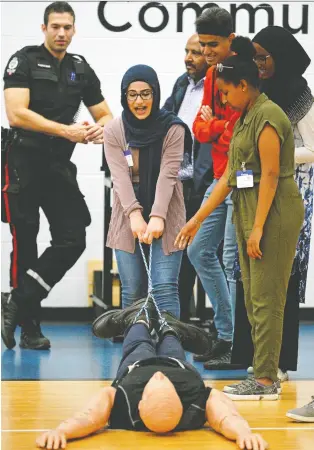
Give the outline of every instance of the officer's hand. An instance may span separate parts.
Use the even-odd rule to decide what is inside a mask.
[[[84,143],[87,135],[88,128],[86,125],[80,124],[74,124],[67,126],[65,132],[65,138],[71,141],[71,142],[80,143]]]
[[[36,439],[36,446],[40,448],[55,449],[61,449],[59,448],[65,449],[66,447],[66,438],[65,433],[57,429],[55,430],[51,430],[47,432],[44,433]]]
[[[92,142],[95,144],[102,144],[103,142],[103,128],[100,124],[96,123],[92,125],[87,126],[89,127],[88,128],[85,140],[87,141],[85,142]]]

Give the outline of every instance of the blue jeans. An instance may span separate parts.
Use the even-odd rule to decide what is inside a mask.
[[[212,304],[214,312],[214,320],[216,328],[218,332],[218,337],[227,341],[232,341],[233,337],[234,317],[236,293],[236,285],[232,275],[236,248],[236,241],[235,228],[232,222],[232,207],[231,192],[224,201],[204,221],[194,240],[188,249],[188,255],[193,265]],[[223,260],[225,274],[217,256],[217,250],[222,239],[224,239]],[[218,180],[214,180],[207,190],[204,197],[203,203],[205,202],[218,182]]]
[[[118,369],[116,378],[119,378],[128,366],[131,365],[137,361],[146,359],[158,356],[171,357],[181,360],[186,361],[185,353],[179,340],[174,335],[166,334],[162,341],[156,345],[152,339],[147,327],[143,324],[139,323],[132,326],[129,330],[124,339],[123,346],[123,355]]]
[[[166,310],[178,317],[180,316],[180,307],[178,289],[178,281],[182,255],[182,251],[173,252],[171,255],[165,255],[162,248],[162,239],[154,239],[152,245],[152,262],[151,273],[153,292],[154,297],[160,310]],[[123,308],[130,306],[135,301],[147,296],[148,290],[148,279],[138,241],[135,242],[135,253],[132,254],[121,250],[115,250],[117,262],[122,288],[122,304]]]

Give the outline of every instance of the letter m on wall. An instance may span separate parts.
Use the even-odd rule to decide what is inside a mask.
[[[182,32],[183,30],[183,14],[185,10],[190,9],[194,10],[195,12],[196,18],[200,16],[204,10],[210,8],[214,6],[218,7],[219,6],[215,3],[207,3],[202,6],[202,7],[197,4],[198,3],[191,2],[184,5],[182,4],[184,3],[178,3],[177,6],[177,32]]]
[[[230,12],[234,22],[235,30],[236,31],[237,30],[236,23],[236,16],[238,11],[241,10],[245,10],[248,12],[249,16],[249,28],[248,32],[251,33],[255,33],[255,16],[257,12],[257,11],[262,10],[266,11],[268,15],[268,26],[270,25],[274,25],[274,12],[272,7],[268,4],[261,4],[255,7],[247,3],[244,3],[238,6],[235,4],[231,4],[230,8]]]

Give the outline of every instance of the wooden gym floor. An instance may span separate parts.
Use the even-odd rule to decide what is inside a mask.
[[[35,449],[35,438],[42,431],[55,427],[61,420],[71,416],[74,412],[83,407],[90,397],[101,387],[111,381],[2,381],[2,450],[28,450]],[[252,428],[263,435],[270,445],[270,449],[277,450],[314,450],[314,424],[302,424],[293,422],[285,416],[286,410],[308,403],[314,392],[314,381],[297,380],[288,382],[283,384],[283,393],[279,401],[269,402],[237,402],[238,407],[243,416],[247,418]],[[143,450],[165,448],[171,450],[200,449],[227,450],[236,449],[236,445],[207,429],[194,431],[165,436],[158,436],[148,433],[141,433],[122,431],[105,431],[85,439],[69,442],[67,449],[105,450],[130,449]],[[226,381],[211,380],[205,383],[222,390]]]
[[[56,427],[58,423],[84,407],[88,400],[98,389],[106,384],[110,384],[116,373],[122,352],[122,344],[95,338],[91,333],[90,324],[60,323],[43,323],[43,332],[50,338],[52,345],[51,351],[36,351],[20,349],[18,345],[12,350],[8,350],[2,345],[1,351],[2,387],[2,450],[35,450],[35,439],[42,431]],[[252,428],[261,433],[270,445],[270,450],[314,450],[314,424],[295,423],[285,416],[287,410],[308,403],[314,393],[314,360],[313,355],[314,323],[302,323],[300,330],[299,363],[297,372],[290,372],[291,381],[283,383],[283,393],[279,401],[269,402],[237,402],[238,409],[249,422]],[[157,436],[153,434],[121,431],[106,431],[82,440],[70,442],[66,448],[88,450],[159,450],[163,448],[167,450],[196,450],[200,449],[225,450],[236,449],[236,445],[207,429],[167,436]],[[245,370],[229,371],[206,371],[201,363],[194,363],[207,384],[220,389],[232,380],[245,378],[247,374]],[[187,353],[188,360],[193,363],[192,354]],[[19,329],[16,337],[19,344]]]

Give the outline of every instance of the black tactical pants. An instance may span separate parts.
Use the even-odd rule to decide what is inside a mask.
[[[24,305],[29,303],[37,304],[46,297],[51,289],[76,262],[85,249],[85,230],[91,221],[90,215],[83,196],[80,191],[76,179],[76,166],[62,153],[61,149],[40,149],[23,145],[18,141],[10,145],[7,152],[7,163],[5,168],[4,205],[6,218],[10,225],[13,244],[13,250],[11,254],[11,263],[10,278],[13,289],[12,294],[17,302]],[[38,257],[37,235],[39,231],[40,220],[39,211],[41,207],[49,223],[51,236],[51,245]]]

